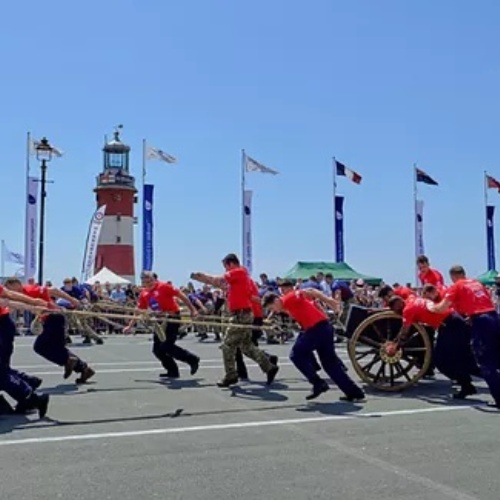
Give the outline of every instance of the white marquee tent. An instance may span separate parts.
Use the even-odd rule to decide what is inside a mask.
[[[127,285],[131,283],[131,282],[121,277],[110,270],[108,268],[104,267],[96,274],[85,282],[92,285],[98,282],[101,284],[104,284],[108,283],[112,285]]]

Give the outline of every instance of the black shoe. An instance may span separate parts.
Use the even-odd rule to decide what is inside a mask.
[[[215,384],[219,387],[224,388],[225,388],[229,387],[238,383],[238,378],[230,379],[229,379],[225,377]]]
[[[1,395],[0,396],[0,415],[5,415],[12,414],[15,412],[14,410],[5,398]]]
[[[86,345],[90,344],[92,343],[90,338],[89,337],[85,337],[82,343]]]
[[[199,335],[199,340],[202,341],[206,340],[209,337],[207,333],[202,333],[200,334]]]
[[[269,361],[274,365],[277,366],[279,362],[279,360],[278,356],[274,355],[270,355],[269,357]]]
[[[453,394],[453,399],[462,400],[466,399],[467,396],[469,396],[477,394],[477,390],[474,385],[470,384],[469,384],[461,386],[459,391]]]
[[[159,374],[159,377],[165,379],[176,379],[180,378],[180,375],[178,374],[171,374],[167,372],[165,373],[163,373]]]
[[[95,339],[96,346],[97,345],[102,345],[104,344],[104,340],[101,338],[97,338],[99,339]]]
[[[31,381],[29,382],[29,386],[34,390],[38,389],[42,384],[42,379],[36,377],[32,377]]]
[[[329,385],[324,381],[321,382],[321,383],[314,386],[311,393],[304,398],[309,401],[315,399],[321,395],[329,390]]]
[[[36,406],[37,409],[39,414],[39,418],[41,419],[45,417],[47,413],[48,410],[49,400],[50,399],[48,394],[42,394],[44,395],[40,395],[36,398],[38,399]]]
[[[339,398],[341,401],[348,402],[363,402],[365,399],[365,394],[362,392],[352,395],[348,395],[342,396]]]
[[[195,375],[197,372],[199,368],[200,362],[200,358],[197,358],[190,364],[191,368],[190,373],[191,375]]]
[[[45,394],[39,395],[33,392],[26,400],[19,402],[15,409],[15,414],[25,414],[35,410],[39,412],[39,418],[45,418],[48,409],[49,399],[49,395]]]
[[[84,384],[91,378],[95,375],[95,371],[90,367],[86,366],[80,375],[80,377],[75,380],[76,384]]]
[[[268,373],[267,371],[267,385],[271,385],[274,381],[277,374],[279,370],[279,367],[274,365]]]

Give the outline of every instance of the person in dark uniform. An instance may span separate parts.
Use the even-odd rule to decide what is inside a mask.
[[[165,341],[161,340],[155,332],[153,340],[153,353],[167,371],[159,377],[175,379],[180,377],[179,369],[176,360],[189,364],[191,376],[195,374],[199,368],[200,358],[194,354],[176,344],[180,326],[180,309],[175,299],[179,299],[188,307],[193,317],[198,314],[186,295],[169,283],[157,281],[153,272],[144,271],[141,276],[143,287],[138,300],[138,308],[167,313],[168,317],[177,321],[165,323]],[[135,319],[122,331],[126,334],[130,332],[135,324]]]
[[[493,405],[500,410],[500,320],[492,299],[487,289],[479,281],[467,278],[464,268],[460,266],[453,266],[449,272],[452,284],[446,291],[443,300],[437,304],[430,305],[430,311],[437,313],[441,313],[452,307],[456,311],[467,319],[471,327],[472,348],[482,375],[489,389],[494,401]]]
[[[451,309],[438,314],[429,311],[429,307],[439,295],[435,285],[425,285],[423,291],[423,297],[412,297],[405,302],[401,297],[394,295],[389,302],[389,308],[403,317],[403,328],[401,336],[404,340],[412,324],[419,323],[430,326],[438,332],[437,338],[433,354],[435,366],[440,372],[451,380],[457,382],[460,387],[459,391],[453,394],[454,399],[464,399],[468,396],[476,394],[477,390],[472,383],[472,375],[479,375],[479,369],[476,364],[470,347],[470,329],[462,317]]]
[[[275,312],[285,311],[301,326],[302,331],[297,338],[290,354],[290,358],[296,367],[312,385],[312,392],[305,398],[311,401],[330,389],[328,383],[319,376],[312,362],[313,353],[317,352],[322,367],[332,380],[345,395],[339,399],[350,402],[358,402],[364,400],[365,396],[363,391],[355,383],[344,370],[342,362],[335,352],[333,338],[335,334],[326,314],[315,305],[314,301],[318,300],[334,308],[338,306],[335,300],[314,289],[306,290],[293,290],[280,297],[278,294],[268,293],[263,300],[263,306]]]
[[[32,298],[5,288],[0,285],[0,300],[4,302],[0,307],[0,388],[18,403],[14,411],[4,398],[0,395],[0,414],[19,413],[25,413],[33,410],[37,410],[41,419],[46,415],[50,396],[36,393],[37,388],[42,384],[42,380],[18,371],[12,368],[10,363],[14,348],[14,341],[16,334],[16,326],[10,315],[9,305],[20,309],[27,305],[32,306],[47,307],[47,301]]]
[[[91,367],[77,356],[66,348],[65,336],[66,330],[66,319],[64,315],[57,313],[58,307],[52,302],[52,298],[68,300],[75,308],[79,305],[78,301],[59,289],[54,287],[49,288],[36,285],[23,285],[19,279],[15,278],[8,278],[5,282],[4,286],[8,289],[25,295],[35,299],[40,299],[49,304],[49,308],[55,310],[42,317],[43,328],[42,333],[38,335],[33,346],[35,352],[49,361],[59,366],[64,367],[64,379],[69,378],[73,372],[79,373],[80,377],[76,381],[77,384],[82,384],[88,381],[95,373]]]

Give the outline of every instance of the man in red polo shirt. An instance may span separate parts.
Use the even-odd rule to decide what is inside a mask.
[[[418,277],[422,285],[430,284],[435,286],[437,288],[444,287],[444,279],[442,274],[437,270],[430,267],[429,259],[424,255],[422,255],[417,258],[416,262],[418,269],[419,273]]]
[[[461,316],[456,313],[450,308],[441,313],[433,313],[429,309],[438,296],[438,290],[432,285],[424,285],[423,297],[412,297],[405,301],[396,295],[389,300],[389,307],[395,312],[403,317],[403,327],[400,338],[404,341],[408,334],[412,325],[418,323],[429,326],[438,332],[437,340],[433,352],[433,361],[440,372],[451,380],[456,380],[461,389],[452,396],[456,399],[463,399],[478,392],[473,385],[471,375],[479,375],[479,370],[473,356],[470,346],[470,330]]]
[[[397,296],[405,300],[412,296],[416,295],[416,292],[410,288],[402,286],[397,283],[396,282],[392,288],[390,285],[385,285],[380,288],[378,296],[383,300],[386,306],[388,305],[389,301],[393,296]]]
[[[82,384],[88,381],[96,372],[77,356],[66,348],[66,319],[64,315],[55,312],[46,315],[43,319],[43,327],[42,332],[36,339],[33,346],[35,352],[49,361],[59,366],[64,367],[64,379],[69,378],[73,372],[79,373],[80,377],[76,381],[77,384]],[[19,279],[15,278],[8,278],[5,282],[5,287],[9,289],[25,295],[34,299],[41,299],[49,304],[48,308],[56,311],[60,309],[52,302],[52,298],[58,298],[63,299],[71,303],[74,307],[78,307],[80,302],[56,287],[44,287],[37,285],[23,285]]]
[[[228,387],[238,382],[238,375],[236,367],[236,353],[238,348],[248,357],[258,363],[263,372],[267,374],[267,384],[271,385],[280,369],[271,363],[265,353],[252,343],[252,324],[253,320],[252,309],[252,300],[251,279],[246,269],[240,265],[238,257],[234,254],[229,254],[221,261],[226,272],[223,276],[212,276],[202,273],[192,273],[190,278],[195,280],[221,288],[227,288],[227,305],[231,315],[231,321],[238,325],[233,328],[229,326],[226,332],[221,346],[225,371],[225,377],[216,384],[220,387]],[[243,327],[247,324],[249,328]]]
[[[259,294],[259,290],[256,283],[251,279],[250,288],[252,294],[251,301],[254,328],[252,330],[252,343],[256,346],[258,346],[258,341],[262,335],[262,327],[264,323],[264,313]],[[236,354],[237,373],[240,380],[248,380],[248,373],[241,350],[238,347]],[[268,354],[264,351],[270,362],[274,365],[278,365],[278,356]]]
[[[10,364],[14,346],[14,340],[17,333],[15,324],[11,317],[9,307],[22,310],[31,307],[46,307],[47,303],[42,300],[34,299],[7,289],[0,285],[0,299],[2,303],[0,307],[0,391],[4,391],[17,402],[16,413],[24,413],[33,410],[37,410],[41,419],[46,415],[50,396],[36,393],[36,389],[41,385],[42,380],[13,369]],[[3,412],[13,412],[9,405],[4,399],[2,408]]]
[[[329,389],[328,383],[319,377],[312,362],[314,351],[316,351],[323,369],[345,395],[339,399],[352,402],[363,400],[365,396],[361,388],[357,386],[344,370],[343,364],[336,354],[334,344],[334,332],[327,316],[313,301],[317,300],[335,309],[339,307],[338,302],[317,290],[311,289],[291,291],[281,297],[273,293],[269,293],[264,297],[263,306],[276,313],[286,312],[299,324],[303,331],[298,336],[290,354],[291,361],[313,386],[312,391],[305,399],[310,400],[314,399]]]
[[[445,293],[444,299],[437,304],[432,304],[429,308],[432,312],[440,313],[451,307],[467,319],[471,326],[472,347],[482,375],[489,388],[491,394],[494,400],[494,406],[500,409],[500,320],[489,292],[479,281],[467,278],[464,268],[460,266],[453,266],[449,272],[452,284]]]
[[[179,334],[181,314],[179,306],[175,300],[178,299],[185,304],[190,311],[192,316],[196,316],[197,312],[190,300],[186,295],[170,283],[159,281],[153,272],[145,271],[140,275],[143,287],[138,299],[138,308],[144,310],[149,309],[154,312],[167,313],[164,325],[165,341],[160,340],[155,332],[153,339],[153,353],[166,370],[166,374],[161,374],[160,377],[174,379],[179,378],[180,374],[176,360],[189,364],[191,376],[199,370],[200,358],[191,352],[176,345]],[[135,319],[122,331],[129,333],[134,325]],[[167,320],[174,319],[173,323]]]

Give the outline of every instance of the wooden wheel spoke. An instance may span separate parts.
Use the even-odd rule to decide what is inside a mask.
[[[381,361],[381,358],[378,352],[377,352],[372,360],[367,364],[363,366],[361,364],[360,366],[363,372],[368,372],[369,374],[370,369],[380,361]]]
[[[390,379],[390,385],[393,387],[395,384],[395,372],[394,365],[392,364],[389,365]]]
[[[405,377],[408,381],[410,381],[412,380],[408,373],[409,371],[408,367],[404,368],[401,363],[402,362],[399,362],[394,365],[397,367],[400,374],[401,375]]]
[[[378,351],[377,350],[376,348],[370,348],[370,349],[364,352],[360,353],[357,352],[356,359],[356,361],[359,361],[364,358],[370,354],[374,354]]]
[[[360,336],[359,339],[358,339],[361,344],[365,344],[376,348],[380,348],[382,344],[371,339],[365,336]]]
[[[385,339],[384,335],[381,332],[375,324],[373,324],[372,327],[376,334],[377,334],[378,338],[384,341]]]
[[[393,356],[393,346],[384,343],[394,341],[402,326],[402,318],[393,312],[388,310],[372,313],[368,312],[364,320],[360,322],[352,334],[348,345],[349,355],[354,369],[360,378],[367,384],[380,390],[392,392],[401,391],[411,386],[423,377],[430,364],[432,347],[428,333],[422,325],[416,324],[405,341]]]
[[[385,375],[385,367],[387,363],[383,361],[382,362],[382,363],[374,378],[374,382],[378,382],[381,376],[384,375]]]

